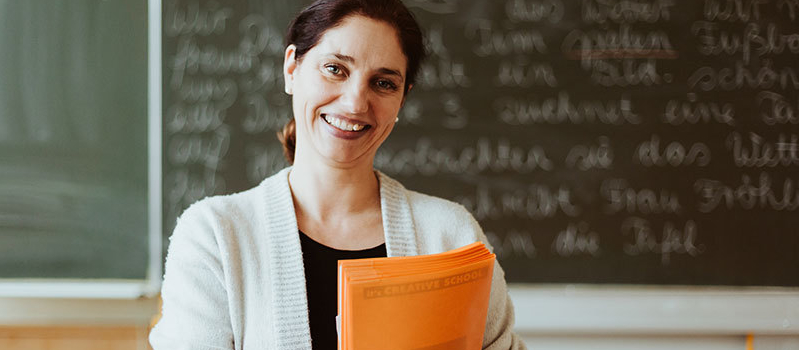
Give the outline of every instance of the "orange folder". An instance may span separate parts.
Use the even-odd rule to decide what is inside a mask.
[[[443,253],[419,256],[345,260],[338,261],[338,278],[339,350],[362,350],[385,349],[408,350],[481,349],[488,307],[495,255],[490,253],[482,243],[477,242],[472,244]]]

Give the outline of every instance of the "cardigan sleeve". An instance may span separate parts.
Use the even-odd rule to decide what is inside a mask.
[[[513,332],[514,320],[514,308],[508,293],[504,272],[497,260],[494,266],[489,306],[484,334],[483,347],[484,350],[526,350],[526,345],[520,337]],[[462,206],[458,205],[459,210],[463,212],[460,214],[469,219],[460,220],[465,227],[460,228],[461,232],[469,232],[473,234],[488,247],[493,251],[487,238],[479,224],[473,216]]]
[[[161,318],[150,334],[149,339],[154,350],[175,350],[188,349],[213,350],[234,348],[232,330],[227,303],[227,295],[219,248],[214,233],[216,226],[213,221],[213,213],[209,210],[204,210],[201,202],[187,209],[179,219],[170,241],[165,267],[165,273],[161,295],[163,302]]]
[[[417,232],[417,243],[422,254],[436,253],[464,246],[478,240],[482,242],[492,251],[494,251],[478,222],[465,207],[457,203],[412,191],[407,191],[408,199],[412,209],[414,222]],[[486,350],[526,350],[526,345],[520,337],[513,332],[514,320],[514,309],[507,288],[504,272],[499,263],[495,262],[492,278],[491,291],[482,348]]]

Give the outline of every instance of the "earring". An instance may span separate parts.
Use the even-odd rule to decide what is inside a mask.
[[[397,117],[396,116],[395,123],[399,121],[399,118]]]

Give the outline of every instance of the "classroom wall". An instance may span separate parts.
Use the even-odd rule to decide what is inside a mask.
[[[151,349],[147,343],[146,336],[148,332],[147,327],[139,326],[18,326],[0,326],[0,349],[29,350],[69,350],[73,349],[88,350],[144,350]]]
[[[799,345],[799,295],[774,290],[768,292],[758,291],[702,290],[606,287],[586,286],[529,286],[511,285],[510,292],[515,307],[517,332],[524,340],[530,350],[731,350],[797,350]],[[147,331],[158,312],[157,299],[90,299],[0,298],[0,349],[33,349],[54,350],[91,349],[147,349]]]
[[[0,327],[0,349],[29,350],[140,350],[151,349],[147,343],[147,329],[139,327],[62,326],[39,326],[9,327]],[[682,350],[735,350],[746,349],[747,341],[745,336],[686,336],[682,335],[656,336],[637,335],[631,336],[576,335],[549,335],[523,336],[529,350],[555,349],[566,350],[672,350],[678,348]],[[752,339],[753,349],[764,350],[786,350],[799,349],[799,338],[782,336],[765,336]]]
[[[29,350],[138,350],[151,349],[147,343],[146,328],[134,327],[98,327],[55,326],[37,327],[28,326],[24,327],[0,327],[0,349]],[[555,349],[566,350],[672,350],[678,348],[682,350],[734,350],[746,349],[747,341],[745,336],[687,336],[681,335],[659,336],[636,335],[632,336],[576,335],[551,335],[523,336],[529,350]],[[752,348],[759,350],[788,350],[799,349],[799,338],[782,336],[764,336],[753,338]]]
[[[622,336],[584,335],[577,334],[573,335],[545,335],[524,337],[529,350],[557,349],[562,350],[678,350],[739,350],[748,349],[746,336],[725,335],[721,336],[713,335],[700,336],[682,335],[634,335]],[[782,336],[762,336],[753,338],[751,349],[764,350],[792,350],[799,349],[799,338]]]
[[[0,349],[29,350],[140,350],[151,349],[147,343],[147,329],[139,327],[64,326],[36,326],[14,327],[0,327]],[[639,350],[643,349],[658,350],[670,350],[678,348],[685,350],[736,350],[745,349],[746,339],[742,336],[595,336],[578,335],[550,335],[524,336],[525,342],[530,350],[556,349],[567,350],[582,350],[586,349],[599,350]],[[786,350],[799,348],[798,338],[780,337],[770,337],[764,340],[757,338],[758,350],[775,349]]]

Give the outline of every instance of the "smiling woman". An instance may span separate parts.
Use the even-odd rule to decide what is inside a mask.
[[[336,349],[337,260],[343,259],[440,253],[478,241],[488,243],[483,231],[466,209],[454,203],[408,190],[373,167],[376,152],[392,131],[400,109],[413,83],[424,53],[421,32],[415,20],[399,0],[319,0],[301,12],[290,25],[283,65],[285,92],[292,96],[293,118],[279,136],[284,143],[286,156],[294,165],[277,173],[250,190],[229,196],[210,197],[194,204],[182,215],[171,238],[162,293],[164,315],[149,337],[154,349]],[[495,265],[483,349],[524,349],[521,340],[513,333],[513,311],[501,268]]]
[[[284,67],[286,91],[293,95],[293,104],[298,142],[295,152],[295,167],[327,162],[331,167],[365,168],[364,174],[371,173],[372,161],[379,146],[390,134],[405,94],[398,88],[404,84],[404,73],[407,60],[399,45],[394,29],[387,23],[362,16],[349,16],[336,27],[325,32],[317,44],[298,60],[296,47],[293,43],[287,47]]]

